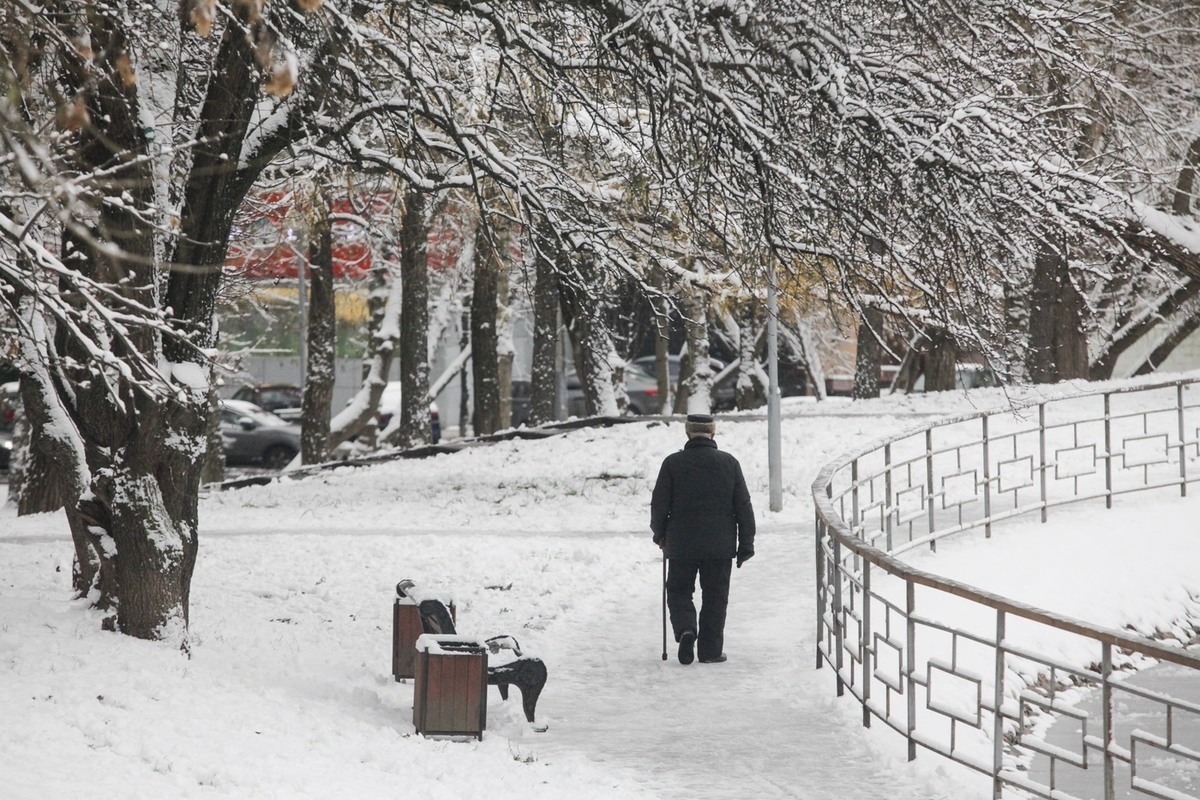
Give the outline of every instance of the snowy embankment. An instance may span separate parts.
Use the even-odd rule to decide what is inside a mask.
[[[1001,406],[1005,396],[994,392],[791,406],[784,424],[784,512],[768,513],[766,425],[760,418],[722,422],[717,442],[742,461],[761,524],[757,557],[735,574],[727,635],[728,665],[684,667],[661,659],[660,559],[647,530],[649,493],[662,457],[683,444],[682,424],[643,421],[536,441],[507,442],[428,459],[331,470],[305,479],[212,494],[201,502],[201,553],[192,590],[190,659],[160,645],[102,633],[96,616],[70,597],[70,540],[60,514],[18,519],[11,507],[0,508],[0,670],[0,793],[5,797],[390,797],[463,798],[787,797],[910,798],[989,796],[990,788],[948,777],[932,755],[904,765],[891,732],[859,728],[857,707],[835,699],[829,670],[815,671],[811,482],[822,465],[846,450],[944,414]],[[390,677],[391,604],[395,582],[404,577],[457,599],[460,632],[513,635],[548,664],[550,678],[537,710],[550,732],[535,735],[525,724],[518,703],[489,693],[488,730],[483,742],[446,742],[412,734],[412,686]],[[1180,584],[1168,586],[1189,565],[1200,575],[1197,547],[1178,543],[1177,572],[1144,572],[1119,598],[1083,573],[1068,592],[1110,626],[1166,624],[1177,618]],[[991,589],[1020,596],[1033,576],[1026,555],[1047,545],[1000,537],[938,550],[948,564],[961,548],[963,572],[980,563],[972,548],[999,548]],[[1068,593],[1061,576],[1050,576],[1048,595],[1030,601],[1051,607]],[[1131,557],[1117,537],[1112,542],[1129,575]],[[1072,559],[1082,545],[1064,540],[1060,558]],[[1089,575],[1103,561],[1089,539]]]

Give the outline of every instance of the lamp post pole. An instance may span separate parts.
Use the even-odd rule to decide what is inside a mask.
[[[767,324],[768,352],[768,457],[769,479],[769,507],[772,512],[782,511],[782,486],[780,392],[778,370],[778,346],[776,280],[774,259],[772,259],[768,274],[768,292],[767,296],[768,314]]]

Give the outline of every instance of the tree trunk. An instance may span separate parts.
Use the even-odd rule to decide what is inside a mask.
[[[956,388],[958,350],[955,342],[945,329],[938,327],[933,327],[927,330],[927,353],[925,361],[925,392],[950,391]]]
[[[396,442],[400,447],[407,448],[430,443],[432,435],[429,402],[428,330],[429,326],[429,276],[427,262],[427,249],[429,222],[426,196],[414,188],[406,193],[401,235],[401,265],[402,299],[400,319],[399,362],[401,389],[401,402],[399,430]]]
[[[737,410],[747,410],[763,407],[767,402],[768,386],[763,383],[757,359],[757,332],[761,325],[761,317],[764,309],[757,299],[751,298],[741,304],[738,322],[739,336],[739,359],[735,398]]]
[[[863,310],[857,334],[856,365],[852,395],[854,399],[876,398],[880,396],[880,378],[883,349],[879,339],[883,334],[883,314],[879,309],[869,308]]]
[[[1028,371],[1030,379],[1036,383],[1049,383],[1090,376],[1086,336],[1080,325],[1085,313],[1084,298],[1071,280],[1065,242],[1043,244],[1036,259],[1030,307],[1030,338],[1028,358]]]
[[[491,231],[482,219],[476,232],[474,281],[471,305],[471,338],[474,398],[474,431],[476,436],[492,434],[501,428],[499,393],[499,367],[497,350],[498,340],[496,324],[498,306],[497,299],[499,266]]]
[[[658,333],[655,339],[655,376],[658,389],[659,405],[657,412],[664,415],[671,413],[674,394],[674,387],[671,381],[669,359],[669,320],[664,314],[660,314],[655,316],[658,324]]]
[[[1184,157],[1178,178],[1172,204],[1174,213],[1185,217],[1190,216],[1192,207],[1197,196],[1196,183],[1197,172],[1200,168],[1200,136],[1192,141]]]
[[[706,298],[698,287],[690,286],[684,288],[683,303],[684,326],[687,342],[687,351],[690,358],[690,370],[685,380],[681,369],[679,396],[686,399],[685,409],[688,414],[709,414],[712,410],[711,392],[712,388],[712,373],[709,357],[709,343]]]
[[[235,211],[264,165],[297,134],[291,125],[278,126],[261,144],[249,166],[242,157],[249,120],[260,104],[255,29],[247,37],[244,10],[236,9],[202,81],[207,94],[198,117],[190,112],[191,97],[168,95],[202,84],[169,74],[168,56],[135,52],[124,26],[140,23],[129,6],[110,2],[89,4],[85,14],[61,14],[62,39],[86,42],[88,47],[62,48],[53,69],[65,97],[76,98],[86,109],[77,131],[61,138],[63,165],[88,181],[89,191],[66,207],[72,212],[90,202],[71,222],[91,233],[75,250],[82,274],[125,302],[119,314],[163,309],[175,336],[154,325],[108,324],[108,358],[98,358],[80,337],[49,329],[35,306],[22,308],[39,332],[22,342],[22,394],[33,431],[34,458],[53,465],[62,490],[45,493],[40,499],[63,505],[79,557],[77,585],[97,607],[110,610],[103,624],[135,637],[172,640],[186,650],[191,580],[196,558],[198,493],[209,417],[209,352],[215,344],[214,308]],[[170,143],[151,148],[152,121],[160,121],[192,151],[192,158],[173,158]],[[325,82],[315,81],[309,108],[322,107]],[[311,72],[337,63],[336,59],[317,58]],[[129,68],[134,65],[155,77],[140,78]],[[172,201],[183,196],[177,215]],[[153,98],[140,93],[153,86]]]
[[[515,357],[515,346],[513,340],[512,297],[510,297],[510,276],[509,266],[505,254],[508,246],[507,237],[508,230],[507,226],[496,231],[503,236],[497,240],[501,247],[497,261],[497,314],[495,320],[497,340],[497,369],[498,393],[497,430],[512,427],[513,366]]]
[[[6,503],[17,508],[20,515],[20,501],[28,484],[26,477],[31,449],[30,444],[31,430],[23,410],[23,405],[18,402],[13,422],[12,432],[13,436],[8,473],[8,495]]]
[[[655,342],[655,374],[658,392],[658,404],[657,413],[664,415],[671,413],[675,389],[671,380],[669,362],[670,328],[670,304],[666,295],[652,298],[652,307],[654,312],[656,333]],[[656,287],[666,291],[666,280],[661,272],[656,272]]]
[[[535,256],[535,280],[533,302],[533,346],[531,376],[531,408],[529,421],[531,425],[542,425],[557,418],[557,364],[559,344],[559,278],[560,245],[551,230],[543,229],[538,233]]]
[[[214,381],[211,385],[206,405],[209,410],[205,432],[206,436],[206,450],[200,478],[202,484],[219,483],[225,479],[226,462],[220,424],[220,417],[217,412],[218,406],[218,396],[217,387]]]
[[[807,375],[806,379],[813,388],[814,394],[819,401],[827,399],[825,378],[823,364],[815,333],[811,324],[798,313],[794,315],[797,343],[797,350],[802,356]]]
[[[379,258],[374,261],[368,280],[368,329],[367,346],[362,365],[362,384],[358,392],[345,409],[340,410],[331,423],[329,446],[331,450],[344,441],[356,436],[360,442],[369,448],[376,448],[378,432],[377,424],[379,403],[389,376],[397,339],[401,285],[401,279],[395,274],[395,251],[385,239]]]
[[[304,378],[302,412],[301,462],[305,464],[323,463],[328,460],[329,450],[331,410],[335,375],[336,318],[333,279],[331,202],[327,189],[321,189],[312,195],[312,218],[309,235],[308,272],[309,282],[306,373]]]
[[[583,394],[584,413],[589,416],[612,416],[621,413],[613,381],[624,378],[614,373],[614,350],[609,332],[603,321],[602,309],[593,297],[588,297],[576,282],[560,282],[563,316],[571,336],[576,374]],[[584,280],[591,274],[590,265],[584,260],[576,275],[576,281]]]
[[[1005,362],[998,366],[1013,384],[1022,385],[1030,382],[1028,374],[1030,325],[1031,285],[1026,281],[1017,282],[1006,280],[1003,285],[1005,330],[1008,345],[1000,355]]]

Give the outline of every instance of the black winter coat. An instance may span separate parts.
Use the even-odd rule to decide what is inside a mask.
[[[667,558],[731,558],[739,554],[749,557],[754,551],[755,521],[750,497],[739,462],[730,454],[719,451],[715,441],[705,436],[689,439],[683,450],[671,454],[663,461],[653,493],[651,507],[651,526],[655,543],[665,543],[664,551]]]

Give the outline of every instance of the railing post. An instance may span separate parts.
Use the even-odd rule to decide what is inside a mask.
[[[1181,496],[1187,497],[1187,481],[1185,431],[1184,394],[1183,382],[1176,383],[1177,393],[1177,405],[1179,448],[1179,468]]]
[[[859,497],[859,487],[858,483],[859,475],[859,463],[856,457],[851,463],[852,497],[852,518],[850,522],[850,526],[852,534],[859,523],[859,510],[860,506]]]
[[[824,614],[826,607],[824,584],[824,572],[826,568],[822,545],[822,538],[828,530],[819,510],[817,510],[815,525],[815,551],[817,604],[816,623],[816,669],[820,669],[822,665],[822,659],[821,648],[823,640]]]
[[[915,585],[910,579],[906,581],[906,643],[907,715],[908,761],[916,759],[916,745],[913,735],[916,725],[916,701],[915,692],[916,686],[914,675],[916,670],[915,641],[916,630],[913,616],[915,612]]]
[[[887,511],[885,521],[886,551],[890,553],[893,546],[893,492],[891,468],[891,442],[884,445],[885,504]]]
[[[1102,711],[1104,754],[1103,770],[1104,778],[1104,800],[1115,800],[1114,764],[1113,748],[1115,739],[1113,724],[1112,669],[1112,645],[1106,642],[1102,646]]]
[[[844,639],[845,633],[842,618],[843,610],[841,594],[842,575],[841,550],[840,541],[836,536],[832,538],[833,552],[833,613],[832,628],[835,650],[834,664],[837,677],[837,696],[843,696],[845,689],[842,673],[844,662]]]
[[[871,675],[869,653],[869,645],[871,634],[871,602],[870,594],[871,562],[864,558],[862,564],[863,568],[862,591],[862,621],[861,630],[860,653],[862,668],[862,710],[864,727],[870,727],[870,717],[869,702],[871,694]]]
[[[1104,420],[1105,454],[1106,508],[1111,508],[1113,495],[1112,472],[1112,438],[1111,415],[1111,396],[1106,392],[1103,396],[1104,402]]]
[[[935,512],[935,494],[933,464],[933,436],[932,427],[926,429],[925,435],[926,454],[925,452],[927,486],[928,490],[928,532],[932,538],[935,528],[934,516]],[[930,545],[932,550],[936,550],[936,540],[930,538]]]
[[[1046,432],[1045,403],[1039,403],[1038,408],[1039,447],[1040,455],[1040,480],[1041,520],[1044,524],[1047,520],[1048,512],[1047,474],[1046,445]]]
[[[982,449],[983,463],[985,532],[985,538],[990,538],[992,532],[991,513],[991,492],[989,446],[989,417],[984,413],[981,417],[982,429]]]
[[[1002,610],[997,610],[995,653],[993,742],[993,800],[1001,799],[1003,782],[1000,777],[1003,764],[1003,719],[1001,711],[1004,698],[1004,684],[1005,668],[1004,645],[1006,622],[1006,613]]]

